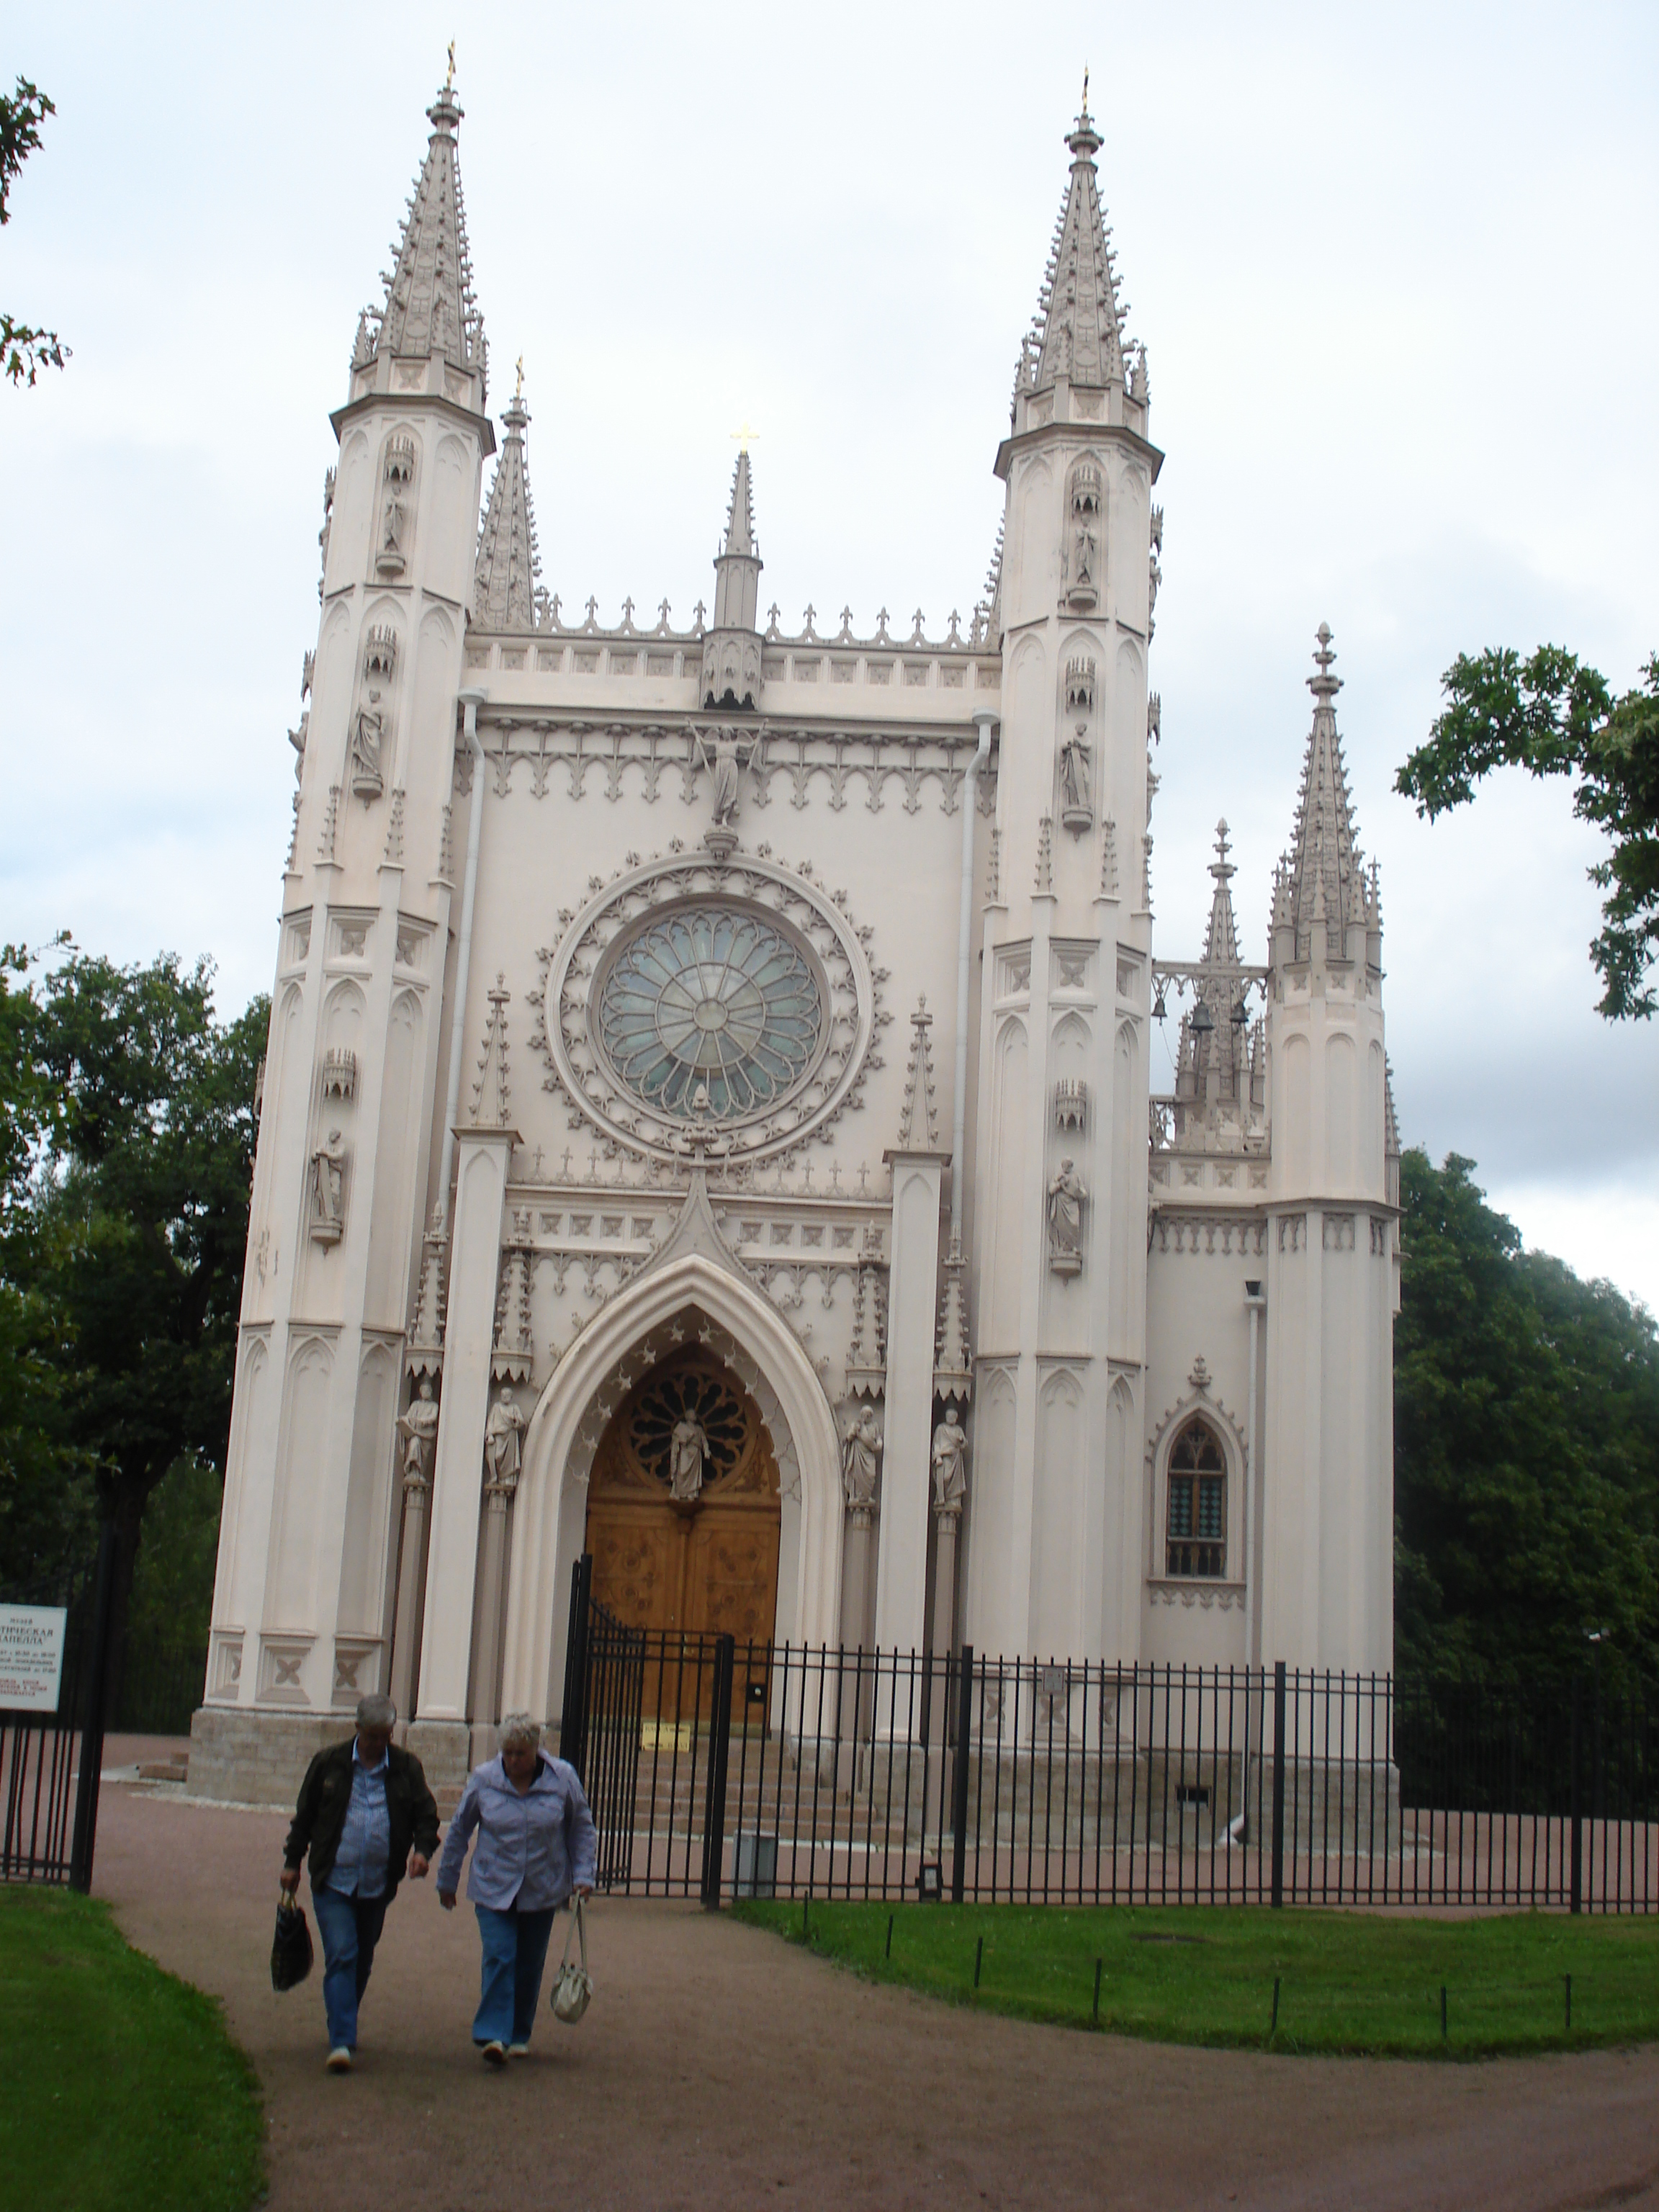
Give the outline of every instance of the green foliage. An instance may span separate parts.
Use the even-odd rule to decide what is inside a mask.
[[[0,998],[0,1040],[9,1054],[0,1080],[7,1153],[16,1164],[3,1249],[4,1289],[35,1318],[40,1391],[20,1415],[20,1430],[33,1418],[33,1463],[17,1449],[15,1488],[30,1492],[36,1520],[73,1502],[48,1497],[54,1449],[61,1489],[67,1465],[89,1468],[100,1505],[118,1526],[117,1650],[148,1498],[174,1464],[187,1458],[223,1477],[255,1132],[252,1093],[269,1013],[263,998],[228,1025],[215,1018],[209,963],[185,971],[173,956],[125,969],[61,943],[42,980]],[[3,1492],[0,1492],[0,1579],[24,1574],[28,1559],[9,1553]],[[9,974],[23,974],[27,958],[14,954]],[[20,1532],[34,1524],[20,1509],[14,1517]]]
[[[56,112],[54,102],[29,81],[19,76],[13,95],[0,94],[0,226],[11,220],[8,204],[10,188],[27,156],[40,145],[40,127],[46,116]],[[12,382],[34,385],[40,367],[64,368],[70,352],[54,332],[36,328],[0,312],[0,372]]]
[[[1489,649],[1478,656],[1460,655],[1442,679],[1449,704],[1433,724],[1429,740],[1411,754],[1396,775],[1395,787],[1430,819],[1472,799],[1476,783],[1500,765],[1519,765],[1534,776],[1573,775],[1578,779],[1573,811],[1607,833],[1610,857],[1589,870],[1591,880],[1605,891],[1603,928],[1589,949],[1605,989],[1597,1010],[1608,1018],[1650,1018],[1659,1006],[1659,994],[1646,980],[1659,949],[1659,654],[1648,659],[1644,684],[1615,700],[1604,677],[1562,648],[1545,646],[1523,663],[1512,649]]]
[[[0,1887],[0,2168],[9,2204],[76,2207],[77,2212],[246,2212],[263,2188],[262,2112],[253,2069],[227,2033],[219,2004],[125,1943],[103,1904],[59,1891]]]
[[[901,1984],[948,2002],[1086,2030],[1094,2023],[1095,1962],[1101,1961],[1099,2028],[1161,2041],[1286,2051],[1462,2058],[1659,2038],[1659,1921],[1519,1913],[1456,1921],[1262,1907],[1091,1908],[826,1903],[812,1901],[806,1937],[814,1951],[875,1981]],[[738,1902],[736,1917],[801,1941],[801,1903]],[[1572,2027],[1565,2027],[1565,1975],[1572,1975]],[[1440,1990],[1446,1988],[1448,2036],[1441,2039]],[[976,1946],[983,1937],[980,1987],[973,1988]],[[1274,1980],[1280,1984],[1277,2031],[1272,2033]]]
[[[129,1608],[129,1650],[160,1665],[198,1658],[208,1645],[222,1494],[222,1474],[206,1460],[188,1453],[177,1460],[150,1496],[144,1517],[143,1543],[135,1571]]]
[[[1401,1156],[1403,1299],[1395,1333],[1396,1673],[1406,1685],[1456,1673],[1565,1682],[1588,1668],[1590,1632],[1600,1632],[1602,1665],[1659,1675],[1659,1335],[1652,1316],[1604,1282],[1583,1283],[1557,1259],[1524,1253],[1514,1224],[1486,1206],[1468,1160],[1451,1153],[1437,1170],[1420,1149]]]

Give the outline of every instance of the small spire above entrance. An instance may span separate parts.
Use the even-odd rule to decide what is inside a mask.
[[[493,631],[526,631],[534,628],[536,597],[539,583],[539,558],[528,477],[525,434],[531,418],[523,404],[523,357],[520,357],[517,391],[500,417],[506,436],[495,468],[476,559],[473,620],[480,629]]]

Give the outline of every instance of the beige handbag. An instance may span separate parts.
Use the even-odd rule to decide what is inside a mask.
[[[550,2008],[556,2018],[564,2024],[574,2025],[582,2018],[592,1997],[593,1984],[587,1966],[583,1899],[578,1895],[574,1903],[572,1926],[568,1932],[560,1966],[550,1996]],[[578,1944],[580,1965],[569,1957],[573,1936]]]

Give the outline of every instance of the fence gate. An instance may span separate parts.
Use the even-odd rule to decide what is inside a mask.
[[[7,1602],[63,1608],[65,1614],[63,1661],[56,1710],[39,1711],[0,1708],[0,1880],[64,1883],[84,1893],[90,1888],[105,1731],[109,1629],[114,1583],[114,1531],[106,1524],[94,1568],[71,1575],[55,1588],[5,1592]]]

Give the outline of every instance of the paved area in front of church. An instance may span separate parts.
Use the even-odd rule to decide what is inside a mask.
[[[392,1911],[364,2010],[360,2068],[350,2078],[325,2077],[319,1979],[283,1997],[270,1989],[269,1952],[283,1820],[197,1804],[118,1783],[104,1790],[94,1882],[133,1942],[224,2000],[230,2027],[257,2063],[268,2104],[271,2212],[474,2212],[483,2205],[736,2212],[752,2206],[988,2207],[1407,2207],[1417,2212],[1659,2205],[1659,2049],[1477,2065],[1317,2061],[1169,2048],[998,2020],[865,1984],[766,1935],[685,1905],[599,1900],[592,1914],[593,2007],[574,2032],[543,2014],[532,2059],[501,2075],[484,2072],[469,2042],[479,1954],[471,1912],[441,1913],[429,1882],[405,1886]]]

